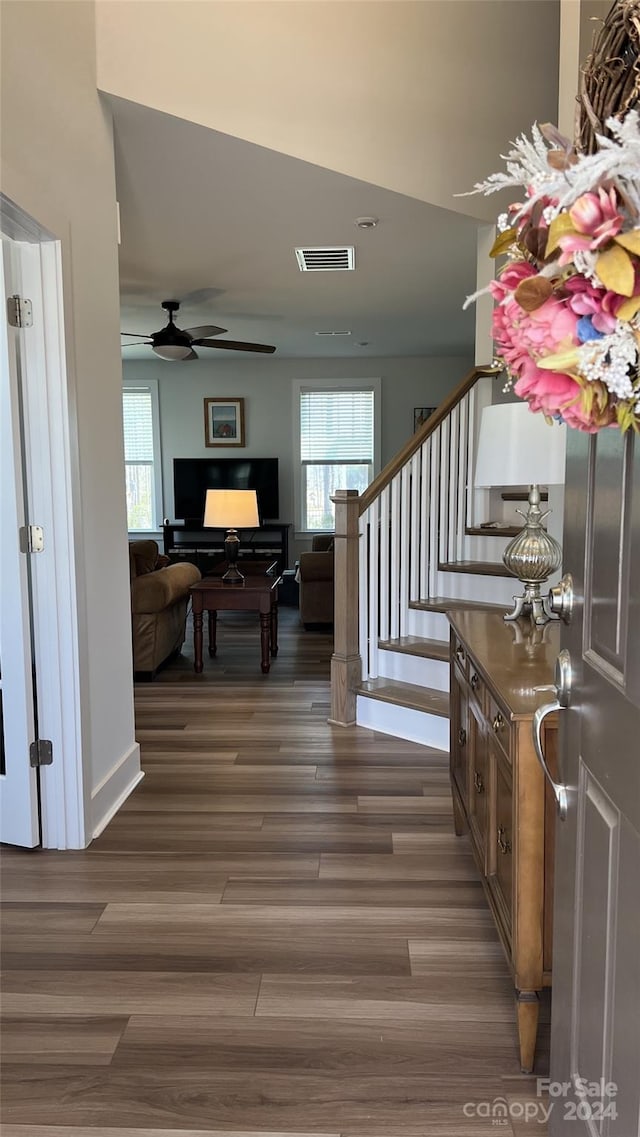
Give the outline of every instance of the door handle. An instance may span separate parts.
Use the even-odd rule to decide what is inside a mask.
[[[566,573],[558,585],[550,589],[548,596],[548,606],[552,613],[558,616],[568,625],[571,621],[574,603],[574,590],[573,579],[570,573]]]
[[[555,798],[559,816],[562,821],[566,819],[568,804],[567,788],[565,784],[555,781],[548,766],[544,753],[542,738],[542,727],[545,720],[550,714],[568,707],[570,699],[571,687],[571,659],[568,651],[563,648],[558,657],[556,663],[555,687],[556,699],[536,709],[533,716],[532,729],[535,752],[544,773],[552,789]]]

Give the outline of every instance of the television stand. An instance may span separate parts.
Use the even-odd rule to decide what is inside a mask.
[[[204,528],[199,521],[174,523],[166,522],[163,526],[164,553],[174,562],[183,560],[195,563],[203,574],[211,572],[217,563],[224,559],[224,547],[225,529]],[[243,564],[248,571],[252,562],[268,560],[277,564],[277,571],[280,575],[288,566],[288,544],[290,523],[273,522],[264,524],[259,527],[239,530],[240,549],[238,564],[241,572]]]

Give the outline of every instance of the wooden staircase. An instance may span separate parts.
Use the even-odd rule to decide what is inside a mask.
[[[475,491],[472,485],[475,450],[481,410],[492,402],[492,381],[498,371],[490,367],[474,369],[360,497],[356,491],[336,492],[335,649],[332,664],[332,721],[343,725],[358,724],[445,751],[449,745],[449,630],[446,611],[455,608],[506,608],[518,586],[499,559],[514,530],[481,528],[489,513],[489,491]]]

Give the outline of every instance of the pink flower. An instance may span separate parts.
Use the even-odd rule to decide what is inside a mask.
[[[609,334],[614,331],[616,322],[616,315],[625,298],[614,292],[596,287],[583,276],[576,274],[566,280],[563,287],[565,292],[568,296],[568,305],[577,316],[590,316],[595,329],[604,334]]]
[[[561,416],[569,427],[591,433],[596,432],[598,427],[593,425],[583,408],[582,399],[582,388],[572,377],[562,373],[542,370],[530,359],[525,366],[521,378],[514,384],[514,391],[518,396],[527,400],[531,411],[535,413],[542,413],[549,417]]]
[[[618,205],[616,192],[614,188],[606,189],[599,187],[597,194],[590,192],[581,195],[569,210],[569,214],[574,226],[580,234],[585,234],[593,238],[590,248],[596,249],[609,241],[621,230],[623,222],[622,216],[618,211]]]
[[[537,275],[537,270],[533,265],[526,261],[512,261],[507,264],[501,273],[498,281],[492,282],[491,290],[496,299],[503,299],[509,293],[515,291],[522,280],[532,276]]]
[[[561,267],[572,263],[576,252],[586,252],[592,250],[592,239],[586,236],[575,234],[569,234],[559,238],[558,242],[561,252],[558,263]]]
[[[618,211],[617,195],[614,187],[607,191],[600,186],[597,193],[589,192],[580,196],[569,210],[569,215],[577,233],[563,235],[559,240],[561,252],[558,264],[563,265],[570,263],[575,253],[582,251],[596,251],[615,237],[622,230],[623,218]]]
[[[552,297],[530,314],[524,311],[505,287],[502,278],[490,287],[495,298],[503,301],[496,306],[493,315],[493,336],[500,346],[502,356],[512,372],[519,377],[529,363],[554,353],[562,347],[574,346],[578,344],[576,329],[578,317],[563,300]]]

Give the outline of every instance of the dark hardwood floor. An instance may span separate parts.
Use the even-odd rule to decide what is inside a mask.
[[[454,837],[445,754],[362,729],[328,726],[330,635],[301,630],[295,609],[281,609],[280,652],[267,676],[261,674],[257,618],[228,612],[219,618],[219,654],[195,677],[190,646],[151,683],[136,686],[136,712],[145,778],[102,835],[83,853],[3,851],[3,1137],[197,1137],[307,1135],[330,1137],[483,1137],[488,1134],[544,1134],[534,1079],[520,1077],[511,983],[466,840]],[[540,1073],[546,1073],[547,1026],[541,1027]]]

